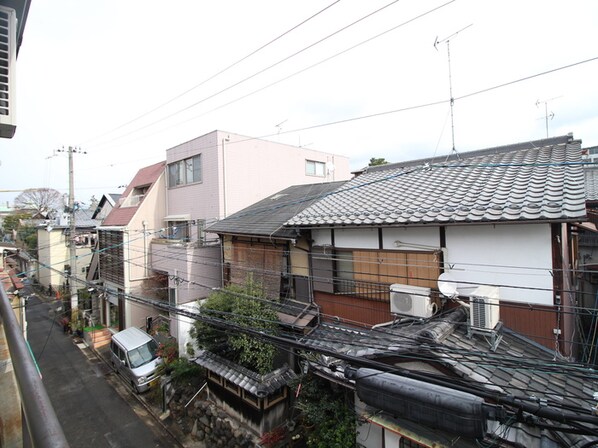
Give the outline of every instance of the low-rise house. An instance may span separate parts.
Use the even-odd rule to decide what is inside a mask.
[[[495,285],[493,297],[483,297],[474,308],[487,314],[477,325],[492,333],[499,322],[560,354],[574,356],[576,298],[574,288],[576,228],[586,220],[584,173],[581,164],[581,142],[567,136],[452,155],[443,161],[427,159],[367,168],[363,173],[288,221],[286,226],[310,234],[314,301],[321,307],[323,318],[369,326],[391,321],[398,316],[426,318],[457,303],[459,298],[468,297],[480,285]],[[440,295],[438,281],[441,274],[450,291]]]
[[[224,268],[223,285],[233,284],[243,285],[248,275],[264,286],[268,297],[284,304],[292,300],[302,307],[313,302],[310,289],[308,254],[310,244],[305,234],[297,233],[294,229],[283,227],[284,223],[305,208],[341,187],[345,181],[327,183],[290,186],[208,227],[208,231],[218,234],[221,240]]]
[[[108,216],[111,211],[116,205],[120,199],[121,194],[104,194],[94,207],[92,218],[97,219],[102,221]]]
[[[65,213],[55,220],[46,220],[37,226],[38,261],[36,274],[39,284],[55,295],[67,282],[67,278],[71,275],[80,280],[78,287],[83,287],[91,261],[97,238],[97,228],[101,221],[92,219],[92,210],[78,209],[75,213],[75,234],[71,236],[70,219],[70,214]],[[70,249],[70,243],[73,239],[75,243],[76,266],[71,266]]]
[[[590,363],[595,366],[598,364],[598,350],[596,342],[596,320],[594,309],[598,308],[598,233],[596,229],[598,222],[598,168],[593,165],[587,165],[584,170],[585,178],[587,214],[588,222],[585,226],[580,226],[579,231],[577,276],[578,282],[576,286],[578,297],[581,345],[580,352],[580,360]],[[598,148],[589,148],[587,151]]]
[[[153,277],[149,261],[149,246],[151,239],[156,236],[163,223],[162,219],[165,213],[165,162],[160,162],[140,169],[124,191],[116,205],[106,217],[98,230],[99,278],[105,292],[101,297],[101,322],[117,331],[132,326],[140,327],[146,325],[146,319],[156,315],[156,311],[150,306],[125,299],[129,295],[141,295],[145,297],[154,297],[155,291],[147,287],[147,281]]]
[[[218,234],[222,243],[222,251],[224,270],[223,286],[235,285],[242,286],[250,279],[263,287],[268,303],[276,312],[281,326],[287,331],[302,334],[312,328],[317,319],[317,311],[309,294],[308,241],[293,230],[283,227],[284,223],[298,212],[341,186],[345,182],[331,182],[288,187],[208,227],[207,232]],[[277,357],[280,367],[264,375],[260,375],[214,353],[204,350],[198,350],[195,362],[208,371],[208,395],[232,416],[250,426],[255,434],[260,436],[284,423],[289,416],[288,411],[290,400],[288,382],[297,377],[293,370],[295,359],[290,352],[284,352]]]
[[[312,352],[310,367],[320,375],[355,392],[355,411],[358,417],[357,443],[366,448],[380,448],[390,446],[436,447],[523,446],[530,448],[588,446],[595,438],[598,419],[595,413],[598,378],[594,370],[571,362],[542,346],[510,330],[504,330],[502,341],[492,351],[484,335],[468,335],[469,311],[462,305],[442,315],[428,320],[399,322],[372,329],[360,329],[324,322],[301,340],[307,350]]]
[[[206,232],[206,227],[252,204],[289,186],[345,180],[351,177],[348,158],[330,153],[292,146],[217,130],[167,150],[166,213],[162,216],[163,236],[151,241],[151,266],[153,270],[162,274],[162,287],[168,289],[170,305],[193,309],[198,299],[206,298],[213,289],[221,286],[223,276],[229,275],[222,269],[220,244],[214,233]],[[185,352],[191,322],[184,319],[173,319],[171,323],[171,334],[177,338],[181,354]]]

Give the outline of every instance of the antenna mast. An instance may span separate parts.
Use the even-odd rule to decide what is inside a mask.
[[[454,120],[454,99],[452,89],[451,57],[450,56],[450,39],[471,26],[473,25],[470,24],[456,32],[445,38],[439,40],[437,36],[434,44],[434,48],[438,51],[437,45],[446,41],[447,47],[448,65],[449,83],[450,105],[451,126],[452,140],[452,153],[458,154],[455,147]]]
[[[540,118],[544,118],[545,122],[546,134],[546,138],[550,137],[549,136],[549,132],[548,121],[553,119],[555,115],[553,111],[552,110],[549,114],[548,111],[547,106],[548,102],[561,97],[562,96],[557,96],[559,97],[555,97],[545,100],[537,100],[535,105],[539,108],[540,104],[544,104],[545,113],[544,117]]]

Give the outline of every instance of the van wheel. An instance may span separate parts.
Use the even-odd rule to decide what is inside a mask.
[[[114,362],[112,360],[111,362],[111,366],[113,371],[117,374],[119,373],[119,372]]]
[[[133,390],[136,394],[139,394],[140,393],[138,388],[134,381],[131,381],[131,383]]]

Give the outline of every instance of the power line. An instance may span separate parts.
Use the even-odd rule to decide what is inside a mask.
[[[225,92],[244,83],[249,80],[293,58],[315,46],[346,30],[347,29],[376,14],[380,12],[399,1],[400,0],[392,0],[391,2],[362,17],[314,42],[266,67],[261,69],[246,77],[232,84],[189,105],[158,120],[138,128],[131,132],[138,132],[162,121],[177,115]],[[121,136],[106,142],[109,143],[119,138],[123,138]]]
[[[117,127],[94,138],[88,141],[93,141],[110,134],[156,111],[191,92],[224,73],[277,41],[298,28],[329,9],[341,1],[337,0],[307,18],[291,28],[252,51],[248,54],[210,76],[204,80],[179,94],[165,102]]]

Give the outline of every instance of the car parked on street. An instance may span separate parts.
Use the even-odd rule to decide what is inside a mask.
[[[111,359],[112,367],[126,378],[136,392],[139,393],[146,391],[157,383],[159,379],[159,375],[157,372],[158,366],[162,363],[162,359],[157,355],[158,347],[158,343],[149,335],[138,328],[134,327],[130,327],[113,335],[110,345]]]

